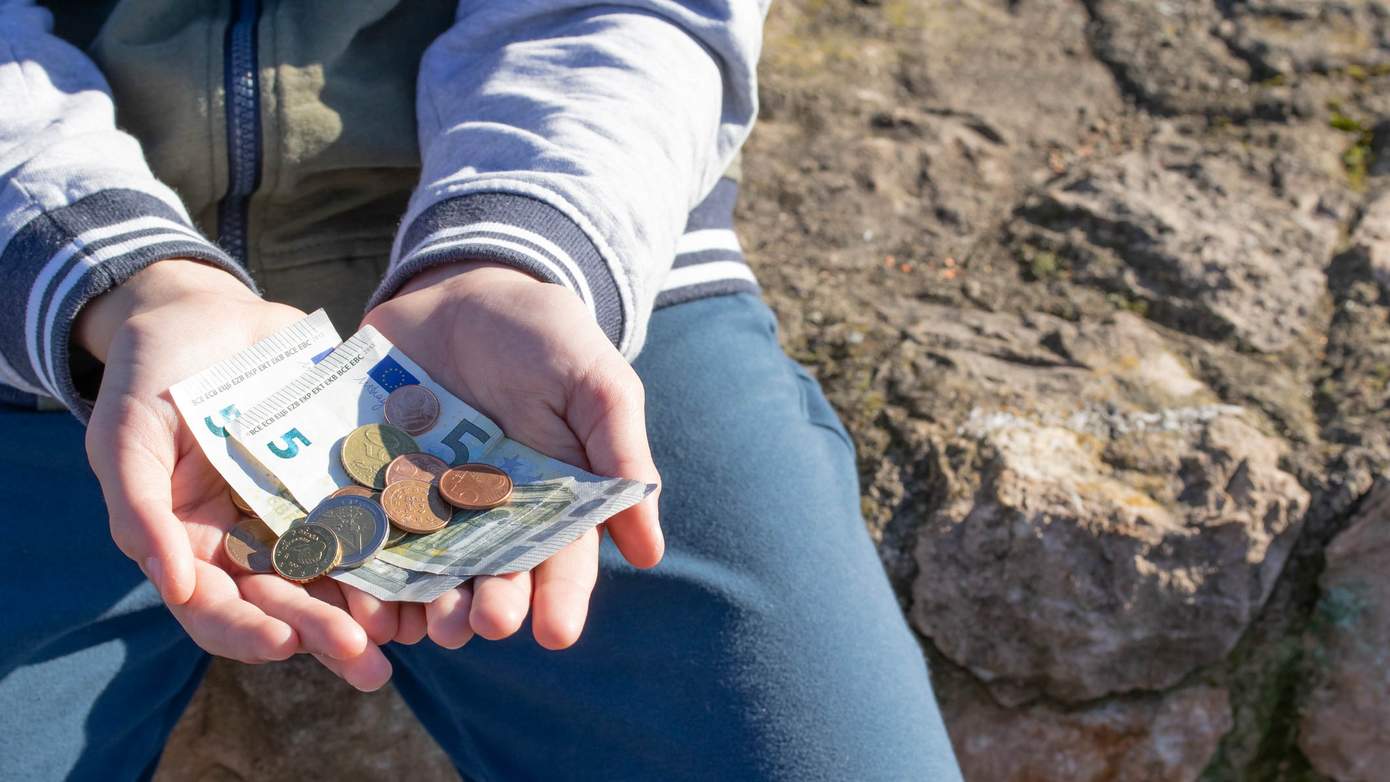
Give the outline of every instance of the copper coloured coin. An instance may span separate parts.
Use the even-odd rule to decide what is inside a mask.
[[[273,571],[271,552],[276,540],[276,534],[262,521],[255,518],[246,518],[228,530],[224,538],[224,550],[229,560],[242,569],[254,573],[269,573]]]
[[[450,468],[439,480],[439,492],[447,502],[459,508],[470,509],[487,509],[497,507],[507,502],[512,494],[513,484],[508,474],[499,468],[484,464],[470,463]]]
[[[424,481],[405,479],[387,486],[382,495],[381,502],[391,522],[401,529],[412,533],[427,534],[445,527],[452,517],[452,510],[432,484]]]
[[[230,498],[234,506],[245,515],[259,518],[259,516],[237,492],[229,487]]]
[[[365,487],[357,485],[350,485],[339,488],[329,495],[329,498],[336,498],[346,496],[351,496],[360,497],[366,499],[373,499],[377,497],[378,493]]]
[[[450,468],[444,461],[432,455],[423,453],[400,454],[387,465],[385,480],[388,486],[401,480],[418,480],[430,483],[434,482]]]
[[[422,434],[434,426],[440,413],[440,405],[436,396],[426,387],[416,384],[412,384],[399,387],[388,395],[384,405],[384,414],[387,422],[412,435]]]

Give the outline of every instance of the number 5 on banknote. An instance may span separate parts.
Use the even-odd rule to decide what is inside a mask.
[[[440,440],[440,444],[449,447],[453,453],[451,464],[456,466],[473,461],[467,445],[462,442],[463,435],[470,435],[477,439],[481,448],[485,449],[491,439],[488,432],[470,420],[461,420],[449,433]]]
[[[312,445],[311,441],[301,433],[297,427],[289,430],[282,436],[280,443],[272,442],[267,444],[268,448],[274,455],[283,459],[291,459],[300,453],[299,443],[308,446]]]

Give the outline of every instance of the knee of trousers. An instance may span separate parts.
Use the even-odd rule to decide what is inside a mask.
[[[789,645],[776,653],[788,664],[798,654],[852,659],[865,642],[909,669],[922,669],[921,660],[861,519],[855,455],[849,439],[816,382],[779,349],[772,313],[752,296],[734,296],[683,305],[658,313],[638,369],[647,386],[650,437],[663,481],[661,516],[668,543],[667,557],[642,590],[671,590],[668,599],[690,605],[706,628],[721,626]]]

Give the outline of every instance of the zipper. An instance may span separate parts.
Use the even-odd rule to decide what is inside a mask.
[[[260,6],[259,0],[232,0],[235,4],[224,47],[224,76],[228,166],[228,190],[218,207],[218,244],[244,266],[248,261],[248,209],[251,196],[259,186],[262,150],[256,32]]]

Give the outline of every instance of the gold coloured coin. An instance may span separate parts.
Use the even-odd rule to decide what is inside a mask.
[[[317,523],[307,522],[290,527],[276,542],[272,551],[272,565],[275,571],[284,578],[301,583],[311,581],[328,573],[339,563],[342,552],[342,545],[331,529]]]
[[[241,569],[255,573],[273,573],[271,554],[277,536],[264,522],[256,518],[246,518],[228,530],[224,537],[224,550],[229,560]]]
[[[384,415],[388,423],[396,426],[412,435],[422,434],[432,428],[438,419],[440,408],[438,398],[426,387],[415,384],[400,387],[390,393],[384,403]]]
[[[356,429],[347,435],[342,442],[340,456],[344,469],[352,479],[367,487],[379,490],[386,488],[386,468],[394,458],[402,454],[419,452],[420,448],[412,437],[398,428],[387,424],[367,424]]]
[[[382,504],[392,524],[408,532],[422,534],[433,532],[446,526],[452,517],[452,510],[432,484],[422,481],[407,479],[388,485],[382,496]]]
[[[409,531],[403,529],[392,523],[390,529],[384,548],[388,548],[398,544],[411,534]]]
[[[456,507],[466,509],[487,509],[500,506],[510,499],[513,489],[513,484],[508,474],[499,468],[479,463],[470,463],[450,468],[439,480],[439,492],[448,503]]]

